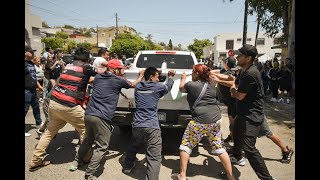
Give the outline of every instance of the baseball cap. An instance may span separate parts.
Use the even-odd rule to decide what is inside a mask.
[[[108,61],[107,67],[110,68],[114,69],[117,68],[126,68],[121,64],[120,60],[116,59],[111,59],[113,60]]]
[[[33,52],[37,50],[32,49],[29,45],[25,45],[25,52]]]
[[[233,52],[238,55],[240,54],[240,53],[245,55],[250,56],[254,59],[257,56],[258,52],[255,46],[249,44],[245,44],[244,46]]]
[[[229,56],[229,57],[224,60],[224,61],[227,65],[229,68],[234,68],[236,64],[236,60],[233,56]]]

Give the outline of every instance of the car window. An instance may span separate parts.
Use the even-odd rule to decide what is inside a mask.
[[[146,68],[152,66],[156,68],[161,68],[162,63],[165,62],[167,63],[167,68],[170,69],[192,69],[194,63],[193,59],[191,55],[183,55],[173,54],[175,55],[169,54],[140,54],[136,66],[139,68]]]

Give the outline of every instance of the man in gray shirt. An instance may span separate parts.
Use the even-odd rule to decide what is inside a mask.
[[[132,138],[128,148],[127,153],[125,160],[125,164],[123,168],[123,173],[130,173],[135,164],[136,155],[138,147],[142,144],[144,144],[147,163],[147,171],[146,180],[159,180],[159,175],[161,163],[161,155],[162,143],[161,132],[159,123],[157,115],[158,109],[157,107],[159,99],[165,95],[170,91],[172,87],[174,82],[172,78],[176,73],[172,70],[168,71],[168,80],[166,84],[158,83],[159,79],[159,71],[154,67],[148,67],[144,73],[145,81],[138,83],[135,89],[135,95],[136,111],[134,117],[134,121],[132,125]]]

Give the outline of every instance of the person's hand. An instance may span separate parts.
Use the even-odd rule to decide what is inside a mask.
[[[43,93],[44,89],[42,86],[41,86],[39,87],[40,91],[42,91]]]
[[[173,70],[169,70],[168,73],[168,77],[173,77],[174,76],[176,72]]]
[[[186,79],[186,75],[187,76],[185,72],[183,72],[181,76],[181,80]]]
[[[220,81],[220,79],[216,76],[213,74],[211,74],[210,77],[210,79],[217,82],[218,84]]]
[[[140,70],[139,75],[140,77],[144,77],[144,75],[145,69],[141,69],[143,70]]]

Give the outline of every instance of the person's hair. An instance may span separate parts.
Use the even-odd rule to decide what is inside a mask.
[[[105,53],[108,52],[110,52],[105,48],[100,48],[98,52],[98,56],[100,56]]]
[[[265,66],[268,62],[270,64],[270,68],[273,68],[272,62],[269,60],[267,60],[264,64]]]
[[[80,60],[84,62],[88,62],[90,55],[90,51],[83,47],[78,48],[75,52],[74,56],[74,60]]]
[[[47,47],[45,48],[46,52],[50,51],[48,50],[51,49],[51,47]]]
[[[111,59],[112,58],[118,58],[118,57],[117,53],[112,53]]]
[[[209,76],[210,70],[206,65],[202,64],[196,64],[198,65],[194,65],[193,70],[194,72],[198,73],[199,78],[203,80],[209,81]]]
[[[149,67],[145,69],[144,73],[145,81],[148,81],[151,75],[154,76],[155,76],[157,72],[159,75],[159,70],[158,72],[157,68],[153,67]]]

